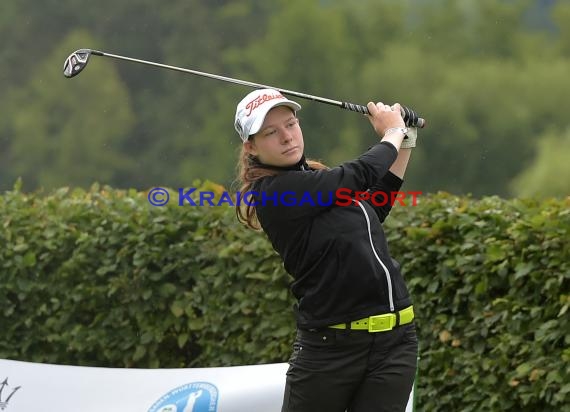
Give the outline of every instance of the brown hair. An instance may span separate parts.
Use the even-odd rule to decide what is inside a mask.
[[[255,160],[255,157],[247,152],[242,145],[237,165],[237,183],[239,186],[239,192],[243,195],[252,189],[253,184],[257,181],[268,176],[273,176],[282,173],[282,171],[267,168]],[[238,221],[255,230],[259,230],[261,227],[257,218],[255,207],[248,199],[236,202],[236,214]],[[309,167],[315,170],[327,169],[327,166],[315,160],[306,160]]]

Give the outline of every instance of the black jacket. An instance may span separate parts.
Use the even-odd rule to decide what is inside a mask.
[[[393,144],[384,142],[375,145],[357,159],[328,170],[305,170],[302,163],[275,176],[263,178],[254,185],[257,215],[261,225],[275,249],[283,259],[285,269],[294,279],[290,288],[298,301],[296,314],[298,327],[307,329],[317,328],[348,322],[372,315],[400,310],[412,304],[396,260],[391,259],[383,230],[382,223],[391,210],[390,201],[384,206],[375,206],[369,201],[340,207],[334,203],[340,200],[335,194],[339,188],[357,191],[381,191],[388,193],[399,190],[403,181],[389,171],[398,154]]]

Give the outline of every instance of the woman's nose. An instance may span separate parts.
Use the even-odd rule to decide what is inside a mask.
[[[282,141],[283,143],[287,143],[292,140],[292,134],[290,131],[286,130],[284,130],[282,134]]]

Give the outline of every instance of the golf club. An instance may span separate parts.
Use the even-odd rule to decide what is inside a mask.
[[[64,64],[63,71],[65,77],[70,78],[79,74],[86,66],[91,55],[107,57],[115,59],[128,61],[152,66],[191,74],[218,80],[255,88],[269,88],[277,90],[281,93],[301,98],[332,105],[345,109],[363,114],[369,114],[367,107],[351,103],[334,100],[271,86],[208,73],[144,60],[137,59],[90,49],[79,49],[71,54],[66,60]],[[424,128],[426,123],[424,119],[419,117],[414,111],[406,107],[402,106],[402,116],[407,127],[413,127]]]

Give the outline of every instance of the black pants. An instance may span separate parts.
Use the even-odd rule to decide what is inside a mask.
[[[418,345],[414,323],[385,332],[371,333],[364,331],[325,329],[314,331],[298,330],[287,374],[282,412],[404,412],[410,395],[416,373]]]

